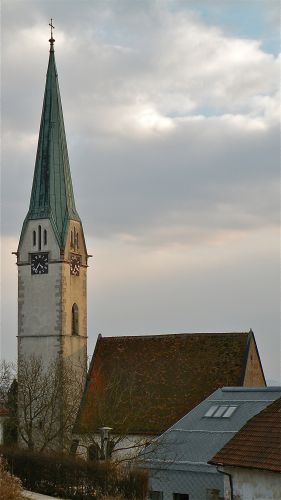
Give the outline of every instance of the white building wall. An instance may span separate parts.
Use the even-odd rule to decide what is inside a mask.
[[[87,255],[82,233],[82,228],[79,222],[70,222],[65,248],[65,255],[63,259],[51,224],[48,219],[29,220],[19,248],[18,259],[18,348],[19,362],[23,357],[27,358],[31,356],[42,357],[45,363],[48,364],[56,359],[59,354],[63,353],[63,358],[71,360],[85,379],[87,364],[86,358],[87,354]],[[69,259],[71,253],[70,240],[70,232],[75,227],[80,234],[80,247],[77,253],[81,255],[82,264],[79,277],[70,275]],[[37,275],[31,274],[30,254],[48,252],[49,260],[48,273]],[[79,314],[79,335],[73,337],[71,324],[72,318],[72,307],[75,302],[78,306]],[[42,240],[41,251],[38,246],[38,225],[41,226]],[[47,229],[47,244],[44,246],[43,233]],[[37,234],[36,245],[33,245],[33,230]]]
[[[31,356],[41,357],[47,365],[56,358],[60,350],[60,345],[59,338],[61,330],[61,264],[58,262],[51,262],[59,259],[60,255],[60,251],[50,221],[46,219],[29,221],[26,229],[19,249],[18,260],[18,348],[19,363],[23,357],[27,358]],[[30,254],[37,252],[49,252],[49,260],[48,273],[40,275],[31,275]],[[42,244],[40,251],[38,247],[38,226],[41,225],[42,237]],[[43,244],[43,232],[45,228],[47,231],[47,245]],[[36,231],[37,237],[36,245],[33,245],[33,231]]]
[[[21,262],[29,262],[29,252],[50,252],[49,258],[53,260],[59,260],[60,256],[60,251],[51,223],[49,219],[37,219],[28,221],[19,249]],[[47,232],[47,242],[46,246],[42,240],[41,250],[39,250],[38,239],[38,235],[37,233],[36,246],[33,245],[33,231],[38,232],[38,225],[41,225],[42,237],[43,239],[43,232],[46,228]]]
[[[118,442],[115,447],[111,457],[113,461],[126,460],[126,459],[131,460],[135,458],[144,448],[147,443],[151,443],[155,436],[139,435],[129,435],[121,438]],[[86,459],[87,459],[88,455],[88,449],[90,445],[94,442],[100,446],[101,441],[101,437],[99,433],[91,435],[75,435],[74,438],[79,440],[79,445],[77,449],[77,454]],[[115,442],[116,436],[114,434],[112,438]],[[111,437],[109,435],[109,440]]]
[[[36,275],[31,275],[31,265],[19,266],[18,279],[19,319],[19,336],[38,336],[60,334],[61,297],[60,288],[61,290],[61,265],[57,263],[55,264],[49,264],[48,274]]]
[[[234,500],[281,500],[281,474],[273,472],[254,469],[227,467],[224,470],[232,475]],[[228,479],[225,483],[226,487],[225,492],[225,500],[230,500],[229,482]]]
[[[64,249],[61,251],[51,224],[48,219],[29,220],[24,230],[18,251],[18,362],[19,368],[23,361],[33,357],[41,360],[46,367],[59,360],[63,362],[65,369],[69,367],[75,371],[73,384],[75,387],[75,397],[79,402],[83,392],[87,368],[87,253],[81,223],[76,221],[69,221],[68,232]],[[48,273],[42,274],[31,274],[31,254],[48,252]],[[80,275],[74,277],[70,271],[70,257],[72,253],[79,254],[81,261]],[[78,334],[73,335],[72,328],[72,309],[74,302],[78,308]],[[74,249],[71,245],[71,232],[74,228],[79,235],[79,246]],[[38,229],[41,225],[41,249],[38,244]],[[61,398],[65,392],[66,386],[62,385],[60,393]],[[47,243],[44,245],[44,230],[47,230]],[[36,234],[36,244],[34,245],[33,234],[34,230]],[[19,377],[19,394],[21,390],[21,381]],[[77,384],[80,389],[76,391]]]
[[[148,468],[150,477],[149,484],[150,491],[156,491],[161,492],[164,500],[174,500],[174,495],[177,493],[183,495],[189,495],[189,500],[223,500],[223,476],[217,472],[215,467],[210,466],[209,468],[210,472],[204,471],[200,471],[200,467],[198,467],[198,472],[196,472],[196,466],[192,466],[194,470],[180,470],[172,469],[167,465],[163,464],[162,468]]]

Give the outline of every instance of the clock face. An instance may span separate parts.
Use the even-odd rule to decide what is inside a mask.
[[[75,276],[79,276],[80,272],[80,256],[76,255],[71,255],[70,260],[70,270],[71,274]]]
[[[48,254],[44,253],[37,253],[31,255],[31,274],[39,275],[48,273]]]

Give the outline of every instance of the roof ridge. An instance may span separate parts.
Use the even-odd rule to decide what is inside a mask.
[[[258,391],[267,392],[276,392],[281,391],[281,386],[277,386],[257,387],[242,387],[236,386],[238,387],[233,387],[227,386],[229,387],[222,387],[221,390],[223,392],[254,392]]]
[[[201,331],[199,332],[184,332],[176,333],[154,334],[150,334],[130,335],[126,335],[104,336],[100,336],[100,339],[104,340],[107,339],[135,339],[139,338],[146,339],[156,338],[175,337],[183,336],[200,335],[221,335],[244,334],[248,334],[251,332],[245,331],[232,331],[226,332],[222,331],[218,332],[205,332]]]

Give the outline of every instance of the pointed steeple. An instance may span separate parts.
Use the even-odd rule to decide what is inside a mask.
[[[62,108],[58,80],[58,76],[55,62],[54,47],[54,38],[51,30],[50,47],[50,51],[41,121],[35,166],[32,190],[29,209],[25,222],[31,219],[42,219],[46,218],[50,219],[60,247],[63,248],[69,219],[80,221],[75,205],[70,169],[68,155]]]

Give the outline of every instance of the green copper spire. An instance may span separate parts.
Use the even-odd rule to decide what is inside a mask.
[[[75,205],[70,169],[68,155],[67,146],[57,72],[54,53],[54,39],[51,31],[49,60],[46,79],[46,83],[39,135],[32,190],[29,209],[25,222],[31,219],[41,219],[48,218],[51,222],[61,248],[63,248],[69,219],[80,221]]]

